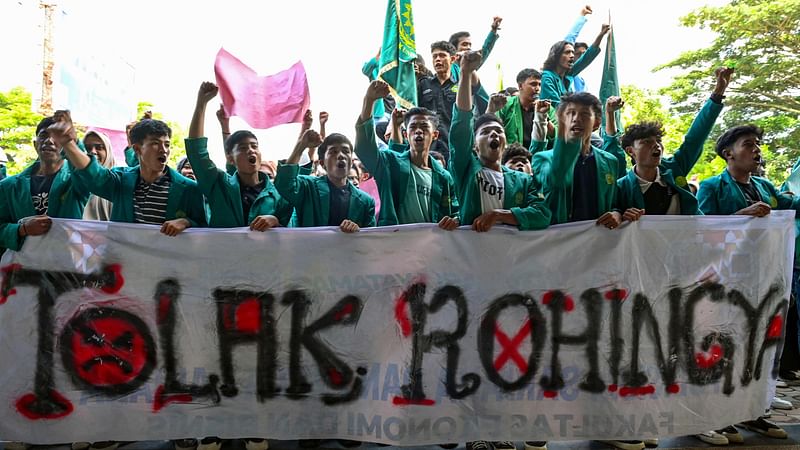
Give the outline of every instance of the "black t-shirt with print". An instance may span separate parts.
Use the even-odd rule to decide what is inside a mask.
[[[49,203],[49,193],[56,174],[51,174],[49,175],[33,175],[30,179],[30,188],[33,205],[37,215],[46,215]]]

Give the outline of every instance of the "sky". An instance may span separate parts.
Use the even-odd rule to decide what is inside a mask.
[[[292,0],[283,2],[232,0],[219,1],[147,0],[47,0],[56,4],[55,57],[57,62],[74,55],[122,64],[122,73],[102,74],[119,93],[118,103],[128,104],[133,112],[138,101],[152,102],[154,111],[188,128],[200,82],[214,80],[213,62],[221,46],[262,75],[274,74],[301,60],[307,72],[314,115],[323,110],[329,112],[328,132],[340,132],[352,137],[368,80],[361,72],[361,65],[376,53],[381,44],[386,7],[386,0]],[[498,42],[479,74],[489,93],[499,86],[497,64],[501,64],[504,86],[514,85],[517,71],[527,67],[539,69],[551,45],[565,36],[585,2],[541,2],[513,0],[414,0],[413,7],[417,49],[429,63],[431,42],[447,39],[454,31],[470,31],[474,47],[480,47],[495,15],[503,18]],[[589,3],[594,11],[578,39],[591,43],[611,13],[615,34],[620,83],[653,89],[668,85],[675,71],[652,72],[653,68],[678,56],[683,51],[705,47],[713,38],[711,31],[682,27],[678,18],[705,4],[720,5],[724,0],[672,0],[667,2],[648,0],[599,0]],[[37,0],[0,0],[0,15],[6,19],[0,33],[6,65],[0,73],[0,91],[22,85],[36,94],[40,88],[44,14]],[[300,124],[286,124],[266,130],[255,130],[265,159],[285,158],[291,152]],[[211,100],[205,127],[211,154],[219,164],[224,160],[219,126],[213,113],[220,102]],[[582,74],[590,91],[599,85],[602,71],[602,56]],[[251,127],[236,117],[231,119],[231,130]]]

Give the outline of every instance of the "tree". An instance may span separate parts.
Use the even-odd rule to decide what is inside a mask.
[[[21,87],[16,87],[6,92],[0,92],[0,146],[9,157],[8,170],[8,176],[18,173],[37,158],[33,143],[36,125],[40,122],[43,116],[32,111],[32,95]]]
[[[800,156],[800,32],[800,0],[733,0],[728,4],[716,7],[706,6],[693,11],[681,19],[682,26],[711,29],[717,36],[709,47],[683,53],[676,59],[655,69],[681,68],[685,72],[675,77],[671,85],[661,90],[662,94],[668,95],[675,105],[673,109],[678,115],[693,114],[709,92],[714,68],[724,66],[735,67],[736,73],[728,90],[723,121],[725,128],[744,123],[755,123],[765,130],[765,153],[768,177],[778,185],[784,181],[792,165]],[[712,137],[716,138],[722,130],[718,127]]]
[[[179,123],[164,119],[162,113],[154,112],[152,116],[155,119],[164,121],[169,126],[172,131],[172,135],[170,141],[170,153],[167,164],[172,167],[176,167],[178,161],[186,155],[184,140],[186,137],[187,133]],[[137,117],[140,118],[148,111],[152,111],[153,103],[145,101],[137,103]]]

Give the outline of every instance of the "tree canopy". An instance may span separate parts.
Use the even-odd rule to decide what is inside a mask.
[[[764,129],[765,157],[767,161],[767,176],[776,184],[782,183],[792,165],[800,156],[800,40],[800,0],[733,0],[729,3],[718,7],[704,6],[682,17],[682,26],[710,29],[717,35],[711,45],[705,48],[685,52],[675,59],[655,69],[679,68],[681,72],[670,85],[660,91],[671,99],[674,113],[693,116],[709,92],[715,68],[723,66],[735,67],[736,71],[732,83],[727,92],[726,107],[723,118],[724,128],[747,123],[754,123]],[[719,135],[721,128],[717,127],[711,139]],[[706,154],[702,160],[709,161],[710,155]]]

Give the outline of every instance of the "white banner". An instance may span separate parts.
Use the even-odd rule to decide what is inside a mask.
[[[0,439],[43,443],[109,440],[127,441],[192,437],[339,438],[407,445],[478,440],[554,440],[665,437],[706,431],[760,416],[769,402],[775,350],[782,345],[794,240],[793,213],[773,212],[769,217],[649,217],[615,231],[580,222],[528,233],[499,227],[482,234],[465,229],[447,233],[431,225],[376,228],[349,235],[330,228],[264,231],[191,229],[174,239],[157,233],[159,227],[59,220],[45,237],[28,239],[22,251],[3,256],[0,296]]]

